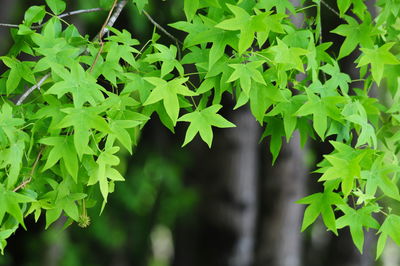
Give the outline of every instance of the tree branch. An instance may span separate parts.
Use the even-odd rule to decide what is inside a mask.
[[[62,14],[55,17],[61,18],[75,15],[87,13],[91,13],[100,11],[104,10],[101,8],[94,8],[90,9],[85,9],[68,12]],[[19,28],[19,25],[16,24],[0,23],[0,27],[17,28]],[[39,25],[33,26],[32,25],[31,29],[38,29],[44,26],[47,21],[46,22]]]
[[[105,27],[109,26],[111,27],[115,22],[117,17],[119,16],[123,8],[126,4],[127,2],[126,0],[122,1],[119,2],[117,7],[116,8],[117,2],[117,0],[114,0],[114,2],[109,12],[108,16],[95,39],[97,38],[98,39],[100,43],[100,47],[98,52],[97,53],[93,63],[90,68],[89,72],[91,73],[93,71],[94,67],[97,63],[99,57],[104,47],[104,43],[102,39],[103,35],[109,30]],[[116,9],[114,13],[114,11],[115,7]]]
[[[127,3],[129,1],[125,0],[122,0],[117,3],[114,3],[114,4],[110,11],[109,15],[99,33],[95,38],[95,40],[97,39],[101,39],[103,35],[107,33],[108,32],[108,28],[106,27],[112,27],[117,19],[120,15],[123,9]],[[112,16],[111,14],[112,12]]]
[[[183,44],[183,43],[171,34],[164,28],[159,24],[144,10],[143,11],[143,12],[145,15],[154,26],[160,30],[167,36],[176,42],[176,43]]]
[[[323,0],[319,1],[327,8],[337,16],[340,18],[341,18],[340,14],[326,2]]]
[[[50,73],[48,73],[40,79],[38,83],[31,87],[26,90],[20,97],[17,101],[16,104],[17,106],[22,104],[25,100],[36,88],[40,90],[40,86],[50,77]]]

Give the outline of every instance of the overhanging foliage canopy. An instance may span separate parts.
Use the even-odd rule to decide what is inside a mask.
[[[116,168],[119,164],[118,151],[122,148],[131,152],[143,127],[153,113],[157,113],[164,125],[173,131],[176,123],[186,123],[188,127],[183,146],[199,136],[211,147],[214,127],[226,128],[236,126],[219,114],[223,95],[231,94],[236,103],[235,110],[248,103],[255,118],[265,129],[263,137],[270,137],[270,151],[276,160],[284,138],[289,141],[294,131],[298,129],[303,145],[310,137],[323,141],[329,137],[334,150],[318,164],[319,181],[323,183],[324,191],[302,198],[298,203],[307,204],[302,229],[306,230],[320,215],[329,230],[336,234],[340,228],[349,227],[355,245],[362,252],[364,229],[374,229],[379,234],[377,257],[381,255],[388,236],[400,245],[400,212],[391,205],[400,199],[398,187],[400,124],[400,2],[396,0],[377,1],[378,16],[373,19],[362,0],[337,1],[337,7],[330,7],[342,23],[331,32],[344,37],[338,56],[327,51],[332,44],[324,42],[321,36],[321,5],[325,1],[315,0],[308,6],[295,8],[289,0],[270,1],[264,0],[184,0],[185,19],[169,25],[188,34],[183,41],[178,40],[162,27],[145,11],[147,0],[100,1],[109,11],[109,16],[95,38],[82,35],[76,27],[66,21],[68,15],[98,11],[98,8],[64,13],[67,7],[63,0],[47,0],[39,5],[30,7],[26,12],[22,23],[11,30],[14,43],[8,53],[0,58],[9,69],[1,75],[0,144],[0,249],[4,249],[7,239],[20,225],[24,227],[24,217],[45,215],[47,228],[63,214],[84,227],[89,222],[86,209],[94,199],[93,193],[99,189],[103,197],[103,207],[116,182],[125,180]],[[111,27],[126,4],[135,4],[141,14],[149,18],[156,28],[151,40],[141,45],[126,29],[118,29]],[[340,61],[355,51],[359,55],[355,63],[360,79],[354,80],[340,70]],[[293,24],[291,17],[312,9],[316,12],[314,17],[305,14],[305,24],[300,29]],[[159,36],[156,32],[167,35],[173,42],[168,46],[158,43]],[[368,96],[374,88],[387,97],[379,99]],[[196,72],[187,72],[187,65],[195,66]],[[23,60],[26,54],[35,60]],[[298,73],[304,73],[304,78],[298,79]],[[360,87],[351,86],[357,80]]]

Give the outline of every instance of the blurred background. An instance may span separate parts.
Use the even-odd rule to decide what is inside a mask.
[[[103,213],[99,216],[99,207],[90,209],[91,225],[83,229],[74,224],[64,230],[62,219],[44,232],[45,221],[41,218],[36,224],[32,217],[27,220],[28,232],[21,229],[9,239],[5,256],[0,256],[0,265],[35,265],[54,266],[58,265],[209,266],[373,266],[377,265],[392,266],[400,265],[399,250],[393,243],[388,243],[381,261],[374,261],[376,239],[375,232],[367,232],[363,255],[359,254],[353,244],[347,228],[339,231],[339,238],[327,231],[320,220],[313,226],[301,234],[300,229],[304,207],[293,202],[322,188],[317,183],[317,176],[310,174],[314,165],[321,160],[321,154],[330,152],[328,144],[309,142],[300,149],[300,138],[295,135],[284,147],[275,165],[271,167],[271,157],[268,151],[268,140],[259,143],[262,131],[248,109],[242,108],[234,112],[228,112],[234,104],[225,98],[225,116],[238,126],[233,129],[216,130],[212,150],[198,139],[181,149],[186,128],[177,128],[175,135],[162,126],[157,116],[153,117],[144,130],[134,155],[122,154],[120,170],[125,174],[126,182],[118,183]],[[183,0],[155,1],[151,0],[147,10],[155,20],[181,40],[185,36],[166,25],[183,18]],[[153,25],[130,4],[124,10],[114,27],[127,29],[143,44],[152,36]],[[0,0],[0,22],[17,24],[22,21],[24,11],[31,5],[45,3],[37,0]],[[84,33],[94,36],[105,20],[108,12],[92,13],[67,18]],[[332,12],[323,7],[323,41],[334,41],[341,44],[342,38],[328,33],[341,22]],[[67,5],[69,11],[97,7],[99,0],[71,1]],[[0,54],[4,56],[11,44],[9,29],[0,28]],[[342,69],[356,79],[352,60],[342,64]],[[372,13],[376,12],[373,6],[374,1],[367,1]],[[171,44],[170,40],[162,35],[160,42]],[[298,17],[293,20],[301,26],[302,18]],[[332,52],[337,54],[338,47],[332,47]]]

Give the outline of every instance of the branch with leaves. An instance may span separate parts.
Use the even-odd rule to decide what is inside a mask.
[[[299,132],[303,144],[310,139],[321,141],[331,140],[332,150],[316,167],[324,190],[300,199],[298,203],[307,205],[301,230],[309,228],[320,215],[328,230],[337,235],[344,226],[349,228],[356,247],[362,252],[364,240],[363,229],[374,230],[379,234],[377,257],[381,255],[388,237],[400,245],[400,235],[397,230],[400,215],[393,202],[400,201],[398,185],[399,161],[399,130],[400,31],[395,10],[400,10],[400,4],[379,1],[377,5],[382,10],[373,21],[363,1],[337,1],[338,11],[329,6],[330,10],[343,19],[343,23],[330,32],[344,37],[337,57],[330,52],[331,43],[325,43],[321,37],[321,3],[326,6],[326,1],[315,1],[316,16],[306,20],[309,24],[300,29],[293,24],[287,14],[303,13],[306,8],[295,8],[290,1],[254,1],[245,6],[217,1],[185,1],[183,12],[187,19],[168,25],[186,34],[184,40],[179,40],[158,23],[145,10],[146,0],[113,1],[106,20],[93,41],[81,35],[74,25],[62,26],[66,6],[64,0],[46,0],[47,6],[32,6],[26,11],[24,22],[17,27],[18,38],[8,54],[0,58],[8,69],[0,77],[3,87],[0,114],[0,170],[3,177],[0,187],[1,201],[15,202],[3,211],[9,215],[0,218],[0,231],[12,233],[0,235],[0,249],[4,249],[5,241],[17,228],[9,228],[10,223],[24,225],[23,217],[32,214],[37,218],[46,212],[46,229],[63,214],[72,222],[88,225],[87,209],[79,216],[79,202],[92,201],[96,192],[102,196],[104,208],[115,182],[123,181],[125,177],[117,170],[119,149],[131,152],[143,127],[153,114],[157,114],[164,125],[172,131],[178,123],[188,124],[183,146],[198,136],[211,148],[214,128],[224,128],[236,126],[221,115],[223,97],[232,97],[236,109],[248,104],[255,118],[264,129],[263,138],[270,138],[269,148],[274,160],[278,157],[284,138],[289,142],[295,130]],[[161,32],[173,41],[167,45],[159,43],[157,33],[143,45],[126,30],[112,27],[129,1]],[[356,50],[360,55],[355,62],[363,86],[357,89],[348,75],[341,70],[341,60],[350,56]],[[373,86],[388,94],[389,102],[368,96]],[[25,189],[33,189],[37,196],[25,196],[19,193]],[[46,181],[34,179],[35,169],[46,176]],[[41,93],[31,102],[25,101],[37,88]],[[37,61],[23,61],[18,58],[24,52]],[[21,95],[15,105],[6,98],[12,95]],[[49,9],[54,16],[41,24]],[[295,78],[301,73],[306,77],[302,81]],[[26,171],[32,165],[32,172]]]

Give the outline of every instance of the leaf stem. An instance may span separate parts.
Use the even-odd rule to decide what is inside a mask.
[[[44,148],[43,146],[42,146],[36,158],[31,170],[29,178],[25,180],[19,185],[15,188],[14,188],[13,192],[17,192],[19,190],[23,188],[28,184],[31,182],[33,175],[38,164],[40,158],[43,152]]]
[[[183,43],[178,39],[170,33],[163,27],[159,24],[144,10],[142,11],[151,23],[157,28],[163,32],[163,33],[174,41],[175,41],[177,47],[178,53],[178,58],[180,61],[181,57],[181,50],[180,45],[183,45]]]

